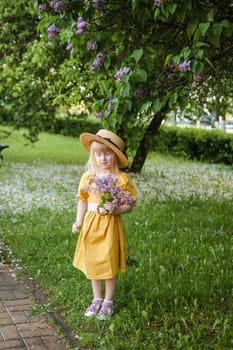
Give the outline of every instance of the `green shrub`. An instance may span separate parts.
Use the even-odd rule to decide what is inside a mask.
[[[45,130],[46,131],[58,134],[62,134],[62,135],[75,137],[80,135],[83,132],[88,130],[88,132],[93,133],[95,134],[100,128],[100,122],[98,121],[93,120],[85,118],[77,117],[68,117],[64,118],[60,117],[56,117],[54,120],[53,124],[46,127]]]
[[[152,145],[151,151],[159,152],[176,156],[182,156],[188,159],[210,162],[211,163],[221,163],[229,165],[233,163],[233,135],[225,133],[221,131],[213,131],[190,128],[185,128],[185,129],[174,127],[162,127],[154,138]]]

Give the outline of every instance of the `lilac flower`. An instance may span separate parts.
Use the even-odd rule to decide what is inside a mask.
[[[66,47],[66,51],[67,51],[71,53],[72,53],[73,49],[73,47],[72,43],[68,44]]]
[[[104,8],[105,2],[104,0],[93,0],[93,6],[98,10],[102,10]]]
[[[136,98],[140,98],[144,96],[145,95],[145,91],[143,89],[139,89],[137,90],[136,90],[134,94]]]
[[[99,177],[95,175],[91,177],[89,181],[89,185],[83,188],[83,192],[95,193],[96,197],[101,199],[101,204],[100,202],[99,207],[103,207],[106,202],[111,202],[117,207],[118,207],[125,204],[134,205],[135,205],[135,201],[129,192],[123,192],[122,188],[119,186],[117,186],[118,180],[119,182],[118,178],[110,174],[102,177]]]
[[[190,61],[185,61],[180,63],[178,66],[178,70],[182,72],[185,72],[190,71],[190,65],[191,61],[189,60]]]
[[[54,9],[55,5],[56,5],[56,1],[51,1],[49,5],[50,8]]]
[[[103,119],[104,117],[104,113],[102,112],[100,112],[96,114],[96,118],[99,119]]]
[[[47,29],[48,37],[50,40],[56,37],[58,34],[60,30],[59,27],[58,27],[54,24],[53,24]]]
[[[116,82],[118,83],[122,81],[122,76],[128,74],[130,72],[130,68],[126,67],[122,68],[120,68],[115,75]]]
[[[91,66],[90,70],[93,71],[98,68],[99,68],[102,63],[103,63],[105,56],[103,53],[98,53],[94,61],[93,62],[92,66]]]
[[[92,42],[88,41],[87,44],[87,48],[92,51],[97,50],[98,50],[98,46],[96,42]]]
[[[154,4],[157,6],[161,6],[162,2],[162,0],[154,0]]]
[[[202,76],[200,74],[196,74],[193,76],[193,80],[197,82],[201,82],[202,80]]]
[[[43,12],[47,11],[48,7],[47,8],[47,4],[43,4],[39,5],[39,12]]]
[[[53,8],[55,12],[60,12],[64,11],[67,7],[65,3],[62,1],[58,1],[57,3],[56,1]]]
[[[78,16],[77,23],[77,29],[76,34],[79,35],[80,35],[87,30],[86,29],[87,22],[80,16],[79,18]]]

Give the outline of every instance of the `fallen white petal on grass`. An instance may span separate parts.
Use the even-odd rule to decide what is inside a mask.
[[[74,209],[76,205],[76,197],[77,187],[84,170],[84,166],[51,164],[41,163],[30,164],[24,163],[9,163],[5,162],[3,167],[0,170],[0,178],[1,182],[0,191],[0,213],[23,213],[35,208],[43,207],[52,210]],[[161,201],[174,199],[175,200],[187,199],[193,197],[203,200],[211,198],[220,201],[233,198],[233,173],[231,168],[223,165],[206,164],[191,162],[177,164],[170,163],[156,164],[148,161],[140,175],[131,174],[139,195],[139,200],[154,199]]]

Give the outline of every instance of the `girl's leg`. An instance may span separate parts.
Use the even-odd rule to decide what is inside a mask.
[[[117,278],[116,276],[110,279],[107,279],[105,283],[106,283],[105,292],[105,300],[108,301],[112,301],[113,299],[113,297],[115,292],[116,286]]]
[[[96,315],[98,315],[97,314],[101,308],[103,300],[102,299],[102,280],[92,280],[92,287],[94,299],[93,299],[91,304],[86,310],[84,314],[86,317],[90,317]]]
[[[107,318],[111,317],[114,312],[113,303],[113,299],[116,287],[117,277],[115,277],[111,279],[107,279],[105,283],[106,283],[105,292],[105,298],[102,304],[101,310],[99,312],[97,316],[98,319],[103,320],[107,319]]]
[[[101,299],[102,297],[102,280],[92,280],[92,286],[93,294],[94,298]]]

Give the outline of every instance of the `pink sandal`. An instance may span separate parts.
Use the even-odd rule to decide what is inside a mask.
[[[97,315],[97,318],[100,320],[105,320],[109,318],[113,315],[114,311],[113,304],[112,302],[103,301],[102,306],[100,310]]]
[[[101,308],[103,300],[101,299],[94,299],[93,298],[92,303],[86,310],[84,314],[87,317],[89,317],[97,315],[99,311]]]

